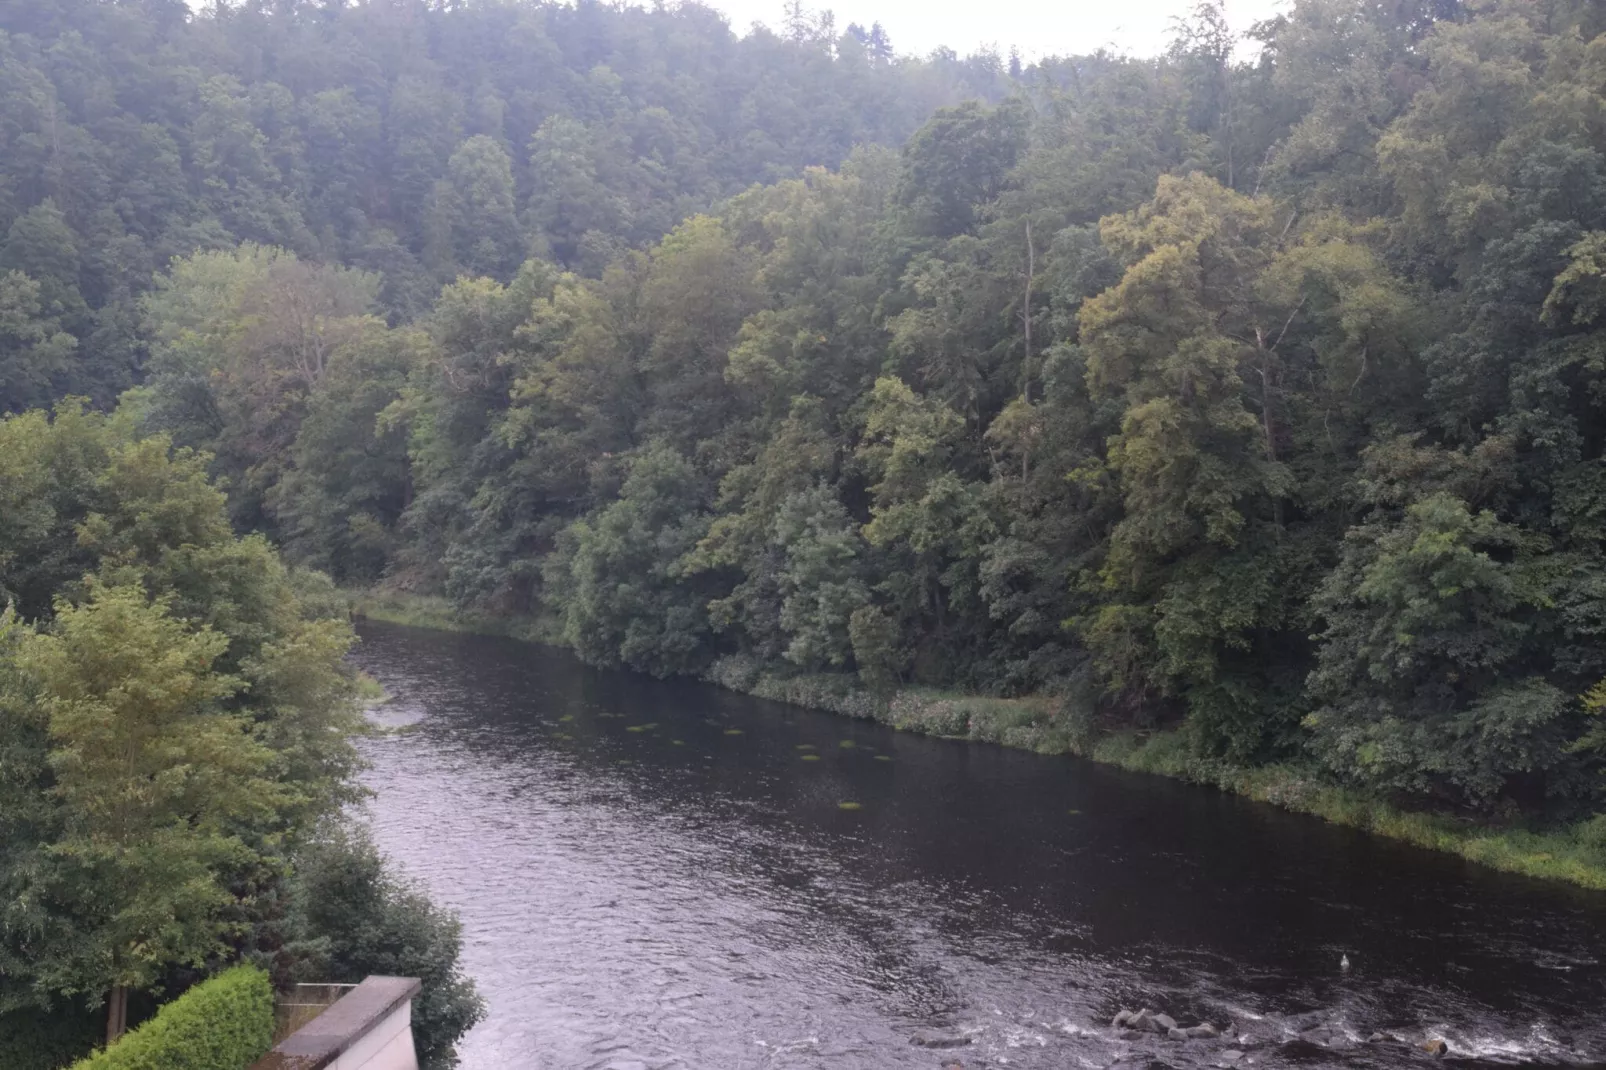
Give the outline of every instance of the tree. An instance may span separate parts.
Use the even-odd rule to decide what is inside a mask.
[[[666,676],[693,670],[706,660],[708,588],[682,574],[679,562],[707,532],[707,519],[700,509],[702,493],[694,469],[673,450],[658,445],[633,457],[617,500],[574,524],[562,534],[545,570],[548,597],[562,616],[564,640],[590,661]]]
[[[34,867],[9,873],[13,896],[7,934],[22,945],[33,987],[42,994],[106,994],[108,1043],[125,1028],[128,991],[150,987],[173,965],[199,966],[226,950],[231,926],[225,915],[237,874],[268,863],[237,833],[238,824],[263,824],[286,799],[271,775],[274,753],[254,736],[249,718],[223,704],[244,682],[214,670],[228,638],[206,627],[194,631],[171,615],[169,601],[152,601],[140,587],[93,587],[82,605],[59,602],[52,626],[22,636],[11,653],[5,714],[31,725],[44,738],[28,787],[48,797],[56,838],[41,847]]]
[[[317,949],[298,966],[298,975],[326,982],[356,983],[371,975],[419,977],[423,987],[412,1008],[412,1032],[421,1070],[449,1070],[457,1065],[454,1043],[485,1015],[485,1005],[459,964],[462,947],[461,925],[453,915],[433,904],[422,892],[392,876],[365,828],[330,823],[321,827],[296,851],[291,931]]]
[[[1567,744],[1578,734],[1574,698],[1547,678],[1536,618],[1546,599],[1533,562],[1521,553],[1522,533],[1485,511],[1474,512],[1452,494],[1439,492],[1410,505],[1396,522],[1380,518],[1349,532],[1343,558],[1317,594],[1316,607],[1326,623],[1311,689],[1321,705],[1306,718],[1314,749],[1327,767],[1369,787],[1447,797],[1486,806],[1508,791],[1514,778],[1543,778],[1565,762]],[[1515,550],[1516,561],[1501,560]]]
[[[736,413],[735,397],[726,382],[727,355],[744,319],[759,303],[752,266],[744,251],[735,245],[719,221],[701,215],[685,222],[654,248],[642,279],[638,306],[644,332],[651,338],[640,362],[652,406],[644,430],[686,448],[707,429],[727,425]]]
[[[153,429],[171,432],[178,443],[213,453],[216,473],[229,479],[236,492],[230,504],[237,523],[248,528],[271,527],[266,502],[291,461],[290,454],[311,395],[323,379],[336,353],[384,326],[369,316],[378,292],[378,277],[351,269],[311,264],[283,250],[247,244],[227,253],[201,253],[176,261],[142,305],[153,346],[149,422]]]
[[[619,233],[629,217],[626,199],[614,193],[604,180],[593,133],[586,125],[571,117],[555,116],[544,121],[529,144],[529,164],[533,189],[527,210],[533,227],[544,234],[558,262],[577,269],[587,234]]]
[[[1025,145],[1029,112],[1023,100],[1015,99],[993,109],[975,100],[939,111],[910,140],[903,153],[904,165],[896,199],[911,213],[911,232],[947,239],[966,232],[975,224],[977,207],[996,199]]]
[[[458,263],[471,273],[500,278],[508,278],[523,259],[524,243],[517,218],[511,159],[497,141],[483,134],[466,139],[447,161],[445,195],[446,211],[450,219],[454,252]]]
[[[1105,460],[1125,499],[1095,582],[1105,593],[1078,626],[1114,690],[1186,696],[1192,725],[1203,745],[1241,756],[1288,743],[1293,710],[1267,711],[1268,682],[1256,679],[1269,659],[1255,656],[1256,645],[1297,627],[1298,607],[1317,578],[1309,557],[1328,524],[1300,482],[1332,479],[1334,427],[1367,415],[1350,398],[1367,375],[1409,380],[1408,308],[1375,257],[1341,226],[1317,225],[1290,243],[1290,223],[1269,200],[1240,197],[1202,175],[1162,179],[1152,204],[1100,224],[1104,243],[1130,265],[1119,283],[1084,303],[1077,319],[1094,395],[1120,394],[1125,408]]]
[[[76,339],[61,329],[59,319],[45,313],[39,284],[25,274],[11,270],[0,276],[0,413],[18,412],[47,403],[67,376],[70,361],[77,344]]]
[[[946,657],[948,674],[963,665],[978,546],[994,535],[993,523],[982,508],[982,488],[977,481],[965,478],[964,421],[953,410],[935,400],[918,395],[899,379],[882,377],[873,388],[857,455],[870,481],[871,519],[862,534],[871,545],[891,551],[892,561],[877,590],[904,640],[925,635],[930,641],[926,665],[917,666],[940,680],[940,661]]]
[[[787,660],[806,669],[840,668],[852,663],[853,650],[849,626],[854,613],[870,603],[870,592],[862,573],[867,548],[860,533],[830,487],[820,486],[785,499],[773,521],[771,539],[779,550],[782,563],[777,578],[781,598],[779,624],[789,640],[783,654]]]
[[[291,466],[268,494],[268,507],[282,536],[287,556],[327,572],[340,582],[377,581],[396,550],[397,526],[411,494],[404,429],[380,417],[405,387],[409,375],[428,351],[426,339],[418,332],[388,331],[374,325],[361,337],[346,341],[332,356],[327,372],[311,395],[291,451]]]
[[[85,325],[89,310],[80,290],[80,257],[77,238],[63,214],[53,201],[47,200],[15,218],[0,249],[0,270],[23,273],[39,286],[37,299],[44,315],[80,329]]]

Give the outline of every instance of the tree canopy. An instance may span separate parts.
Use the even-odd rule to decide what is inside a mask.
[[[1469,813],[1583,816],[1600,809],[1606,618],[1606,349],[1605,23],[1596,5],[1568,0],[1304,0],[1235,41],[1217,4],[1199,6],[1162,57],[1065,56],[1007,68],[994,57],[899,57],[880,28],[847,30],[795,4],[782,30],[737,36],[708,8],[499,3],[223,3],[190,18],[160,5],[55,2],[0,15],[6,150],[0,157],[0,401],[19,410],[72,391],[109,406],[132,435],[167,435],[191,480],[226,479],[229,522],[346,584],[395,583],[483,611],[543,613],[586,660],[661,674],[713,672],[729,657],[887,692],[901,686],[1094,696],[1102,728],[1176,727],[1201,759],[1296,762],[1372,792]],[[182,511],[117,523],[63,489],[82,479],[110,501],[133,491],[41,433],[17,444],[33,463],[0,513],[0,580],[26,621],[41,617],[94,553],[138,554],[141,523],[181,523]],[[149,608],[181,615],[186,568],[161,558]],[[89,612],[127,587],[120,573],[69,593]]]

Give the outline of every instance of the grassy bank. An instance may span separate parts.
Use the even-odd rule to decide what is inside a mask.
[[[521,615],[503,616],[459,611],[445,598],[388,590],[346,591],[351,610],[355,615],[385,622],[427,629],[485,635],[505,636],[530,642],[563,645],[556,623],[550,619]]]
[[[706,674],[711,683],[754,696],[876,721],[900,730],[1027,749],[1046,754],[1072,754],[1131,771],[1166,776],[1217,789],[1437,851],[1448,852],[1500,870],[1606,891],[1606,815],[1568,828],[1539,829],[1480,825],[1445,816],[1408,811],[1322,779],[1311,771],[1288,765],[1244,767],[1194,755],[1180,732],[1095,734],[1086,711],[1060,699],[1041,696],[1007,699],[908,689],[883,698],[870,694],[847,674],[777,674],[756,659],[734,656],[721,659]],[[500,617],[456,612],[446,600],[395,592],[364,592],[351,595],[354,612],[374,619],[424,628],[504,636],[561,646],[556,622],[538,617]]]

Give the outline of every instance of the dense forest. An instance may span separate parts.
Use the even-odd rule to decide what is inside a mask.
[[[174,257],[252,242],[284,249],[304,260],[362,268],[381,280],[375,309],[396,323],[425,317],[443,285],[462,273],[506,279],[531,255],[595,276],[630,248],[657,240],[688,216],[759,182],[795,177],[806,164],[836,166],[860,143],[901,144],[938,106],[1006,94],[1010,77],[996,57],[896,62],[885,32],[854,27],[837,40],[829,18],[794,9],[784,38],[761,32],[737,39],[716,12],[694,5],[650,11],[601,5],[288,2],[215,3],[193,19],[184,0],[45,0],[0,11],[0,321],[0,403],[13,410],[74,393],[108,404],[145,374],[147,345],[137,302]]]
[[[179,0],[49,0],[0,13],[0,405],[15,412],[81,395],[129,427],[207,456],[237,533],[259,533],[337,583],[443,594],[465,610],[542,618],[588,662],[735,682],[774,672],[885,696],[907,687],[1051,697],[1066,733],[1175,727],[1196,755],[1234,763],[1289,762],[1380,796],[1467,814],[1583,821],[1601,807],[1606,626],[1606,12],[1585,0],[1305,0],[1239,38],[1211,2],[1182,19],[1163,57],[900,57],[886,35],[792,5],[780,27],[739,36],[708,8],[402,0],[220,3],[190,18]],[[0,575],[25,620],[50,598]]]

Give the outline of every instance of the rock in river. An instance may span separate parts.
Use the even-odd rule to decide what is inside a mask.
[[[948,1049],[962,1047],[971,1044],[973,1038],[962,1035],[917,1035],[911,1039],[911,1043],[918,1046],[936,1049]]]

